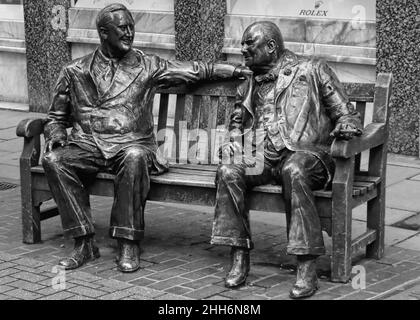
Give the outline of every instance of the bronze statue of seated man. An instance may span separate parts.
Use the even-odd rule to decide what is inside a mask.
[[[94,242],[95,229],[92,220],[88,189],[90,183],[99,171],[109,171],[115,174],[114,202],[112,207],[109,234],[118,241],[117,266],[121,272],[134,272],[140,267],[140,252],[139,243],[144,234],[144,209],[150,185],[149,175],[163,173],[168,169],[167,161],[159,156],[153,128],[153,97],[157,87],[191,83],[204,79],[216,79],[242,76],[250,72],[247,68],[228,65],[197,62],[168,61],[132,48],[135,31],[133,16],[122,4],[112,4],[99,11],[96,22],[101,44],[94,52],[71,62],[63,67],[54,90],[45,128],[46,147],[42,162],[49,185],[60,214],[65,235],[75,238],[75,246],[71,255],[58,263],[68,269],[75,269],[92,259],[99,257],[99,251]],[[68,136],[66,129],[70,125],[74,128]]]
[[[325,252],[320,220],[315,204],[314,191],[328,186],[334,173],[334,163],[329,153],[333,137],[341,139],[349,139],[362,133],[360,116],[348,99],[337,77],[325,61],[313,58],[309,59],[300,57],[285,48],[280,30],[274,23],[263,21],[252,24],[245,30],[242,40],[242,52],[246,64],[253,72],[253,76],[239,86],[235,106],[230,118],[229,129],[231,136],[230,141],[220,149],[226,158],[243,154],[240,161],[219,166],[216,178],[217,194],[211,244],[231,246],[232,265],[225,282],[226,287],[235,287],[245,283],[250,267],[250,251],[253,247],[250,228],[249,213],[246,203],[247,190],[258,185],[270,183],[273,179],[282,185],[286,209],[288,245],[286,253],[297,256],[297,280],[290,292],[291,298],[301,298],[313,295],[317,289],[316,258]],[[244,152],[244,146],[251,146],[251,152]],[[258,166],[261,170],[249,170]],[[256,131],[264,133],[255,136]],[[238,142],[243,139],[244,145]]]

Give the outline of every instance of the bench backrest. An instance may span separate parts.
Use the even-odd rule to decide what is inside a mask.
[[[158,144],[162,152],[173,163],[191,163],[205,165],[218,165],[217,151],[225,136],[230,113],[234,105],[237,82],[229,82],[214,82],[202,83],[186,87],[173,88],[165,90],[158,90],[156,95],[154,112],[157,119],[156,129]],[[372,122],[375,85],[364,83],[344,83],[345,90],[361,115],[365,125]],[[356,171],[360,170],[360,157],[356,161]]]

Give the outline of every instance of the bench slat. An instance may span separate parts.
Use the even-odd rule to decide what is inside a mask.
[[[150,175],[151,182],[161,184],[171,185],[204,187],[214,189],[215,187],[214,181],[216,166],[207,166],[209,170],[199,170],[198,167],[203,167],[203,165],[178,165],[175,167],[171,167],[168,173],[160,175]],[[365,195],[369,191],[375,190],[375,182],[368,183],[364,182],[365,183],[355,182],[355,184],[362,184],[362,186],[355,186],[353,189],[353,196],[357,197]],[[282,187],[278,185],[267,184],[267,185],[258,186],[253,188],[253,191],[260,192],[282,194]],[[331,198],[331,190],[318,190],[314,192],[316,197]],[[115,176],[111,174],[102,172],[97,174],[97,179],[109,180],[113,180]],[[42,166],[32,167],[31,171],[37,173],[44,173]],[[377,181],[376,177],[367,177],[374,181]]]

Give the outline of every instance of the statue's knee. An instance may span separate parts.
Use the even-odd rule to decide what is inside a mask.
[[[216,178],[216,181],[223,180],[227,180],[231,181],[234,180],[238,180],[241,178],[240,171],[239,169],[234,166],[230,165],[222,165],[218,167]]]
[[[140,148],[132,147],[134,148],[129,148],[126,152],[125,159],[131,161],[136,162],[145,160],[147,157],[147,152]]]
[[[305,176],[304,175],[304,171],[300,165],[294,162],[290,162],[290,163],[285,164],[283,168],[282,169],[282,175],[285,176],[293,178],[297,178]]]
[[[60,158],[55,151],[51,151],[47,153],[42,157],[41,162],[44,168],[45,167],[51,167],[58,164],[60,162]]]

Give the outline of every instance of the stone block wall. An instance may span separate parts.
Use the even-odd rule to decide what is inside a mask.
[[[420,90],[419,82],[420,76],[420,39],[419,35],[420,21],[420,0],[377,0],[377,72],[392,72],[394,76],[392,102],[390,113],[390,132],[389,151],[395,153],[418,156],[419,152]]]

